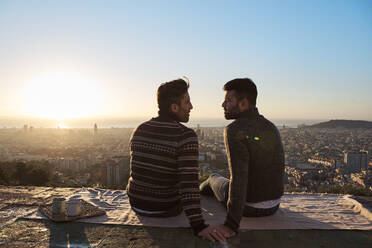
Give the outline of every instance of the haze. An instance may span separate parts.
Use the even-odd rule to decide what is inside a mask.
[[[155,94],[157,87],[164,82],[185,76],[191,80],[190,95],[194,107],[190,118],[223,118],[221,105],[223,97],[222,87],[225,82],[238,77],[249,77],[256,83],[259,91],[258,104],[259,111],[270,119],[349,119],[372,120],[372,24],[372,1],[0,1],[0,116],[4,118],[21,118],[26,117],[62,120],[69,118],[146,118],[157,115],[157,108]]]

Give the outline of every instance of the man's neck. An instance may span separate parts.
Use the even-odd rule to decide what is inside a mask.
[[[258,109],[254,106],[252,107],[251,107],[245,110],[246,111],[242,111],[238,114],[238,118],[244,117],[248,117],[255,116],[259,114],[258,111]]]
[[[175,114],[168,112],[163,112],[159,111],[159,115],[158,116],[159,120],[164,121],[166,121],[171,122],[175,121],[179,122],[177,120],[177,116]]]

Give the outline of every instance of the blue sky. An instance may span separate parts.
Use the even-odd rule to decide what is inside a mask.
[[[190,94],[194,109],[190,117],[223,118],[221,105],[224,94],[222,87],[225,82],[238,77],[250,77],[257,85],[259,93],[258,108],[266,117],[274,119],[357,119],[372,120],[372,33],[372,1],[6,1],[2,0],[0,6],[0,116],[32,116],[50,118],[86,117],[95,116],[124,117],[144,117],[157,115],[155,92],[160,83],[184,76],[190,77],[191,83]]]

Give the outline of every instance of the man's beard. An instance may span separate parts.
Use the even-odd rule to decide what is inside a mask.
[[[175,121],[180,122],[187,123],[189,120],[189,113],[188,113],[184,115],[180,116],[172,112],[171,111],[170,115]]]
[[[224,111],[225,109],[224,113],[225,119],[229,120],[232,119],[237,119],[238,116],[240,112],[238,106],[237,106],[233,108],[228,112],[227,112],[225,108]]]
[[[189,113],[187,113],[181,117],[178,117],[177,115],[178,120],[176,121],[186,123],[189,121]]]
[[[189,119],[188,117],[182,117],[176,116],[175,118],[177,119],[174,119],[178,122],[186,123],[190,120]]]

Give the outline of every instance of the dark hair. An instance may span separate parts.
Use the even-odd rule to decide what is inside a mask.
[[[230,91],[235,90],[238,100],[240,100],[246,98],[248,99],[249,103],[255,106],[256,106],[257,93],[257,89],[256,86],[252,80],[248,78],[238,78],[230,81],[225,84],[223,88],[226,91]]]
[[[180,104],[182,97],[187,91],[189,87],[189,83],[182,79],[177,79],[172,81],[164,83],[160,85],[157,91],[157,99],[159,111],[158,110],[159,115],[162,114],[169,114],[169,108],[173,103]]]

